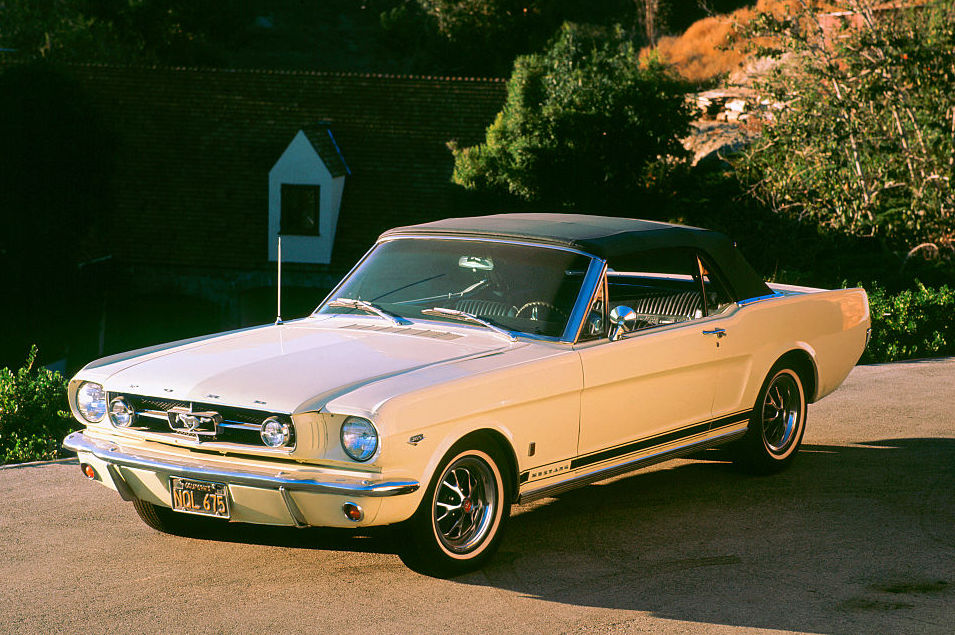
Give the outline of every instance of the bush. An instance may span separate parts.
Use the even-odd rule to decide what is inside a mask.
[[[935,289],[916,283],[916,288],[890,294],[876,284],[868,290],[872,328],[872,337],[860,363],[875,363],[917,358],[955,355],[955,322],[952,318],[955,313],[955,289],[945,286]]]
[[[818,16],[810,0],[798,0],[791,15],[760,14],[750,25],[749,37],[768,37],[774,46],[761,52],[785,55],[783,62],[761,87],[774,101],[785,105],[774,124],[765,126],[761,139],[740,167],[757,195],[783,215],[810,220],[824,229],[877,238],[893,250],[928,255],[951,255],[955,242],[952,226],[955,203],[952,156],[955,151],[955,99],[951,88],[955,82],[955,5],[949,2],[926,3],[916,7],[878,6],[870,0],[848,0],[846,5],[851,11],[840,16]]]
[[[470,189],[513,194],[522,199],[554,207],[577,207],[606,210],[633,210],[633,197],[652,190],[670,170],[672,158],[686,155],[679,140],[689,129],[690,114],[680,85],[658,63],[639,64],[634,47],[619,28],[611,31],[566,23],[547,52],[517,58],[504,107],[487,131],[485,143],[465,149],[451,145],[455,156],[454,181]]]
[[[70,414],[62,409],[66,404],[66,382],[60,373],[41,367],[35,367],[37,348],[33,346],[23,366],[15,372],[7,368],[0,369],[0,464],[53,459],[61,456],[60,443],[65,435],[80,427]]]

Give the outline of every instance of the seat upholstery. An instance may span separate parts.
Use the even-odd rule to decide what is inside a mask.
[[[639,314],[690,319],[697,317],[701,308],[700,293],[692,291],[660,291],[635,299],[633,309]]]
[[[492,317],[506,317],[512,314],[517,309],[502,302],[492,300],[472,299],[462,299],[454,306],[458,310],[473,314],[474,315]]]

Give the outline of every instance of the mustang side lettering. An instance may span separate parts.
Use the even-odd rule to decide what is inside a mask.
[[[85,475],[117,491],[151,528],[182,533],[202,523],[230,521],[276,525],[354,527],[397,524],[407,534],[405,563],[434,575],[454,575],[483,565],[499,545],[512,503],[524,503],[723,443],[746,468],[763,474],[780,470],[794,460],[805,430],[807,405],[836,390],[860,357],[869,335],[869,305],[862,289],[825,290],[763,283],[724,235],[702,229],[641,220],[562,214],[510,214],[452,219],[389,230],[308,318],[192,339],[112,356],[89,363],[68,383],[72,414],[87,427],[66,437],[64,447],[76,452]]]

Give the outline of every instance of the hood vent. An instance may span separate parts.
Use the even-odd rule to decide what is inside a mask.
[[[405,327],[391,326],[372,324],[356,324],[343,325],[342,328],[366,331],[370,331],[415,336],[447,341],[458,339],[464,336],[458,334],[447,332]]]

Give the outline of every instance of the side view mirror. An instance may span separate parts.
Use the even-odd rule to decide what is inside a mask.
[[[635,328],[637,321],[637,317],[635,311],[631,308],[623,304],[612,309],[609,316],[610,325],[609,334],[610,341],[617,341],[626,333],[631,332]]]

